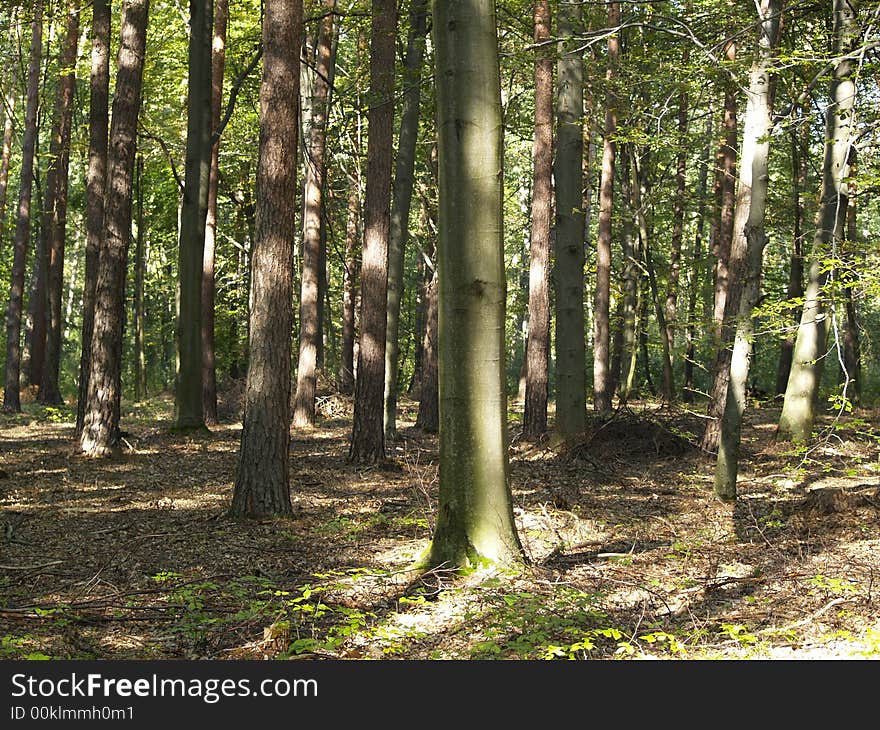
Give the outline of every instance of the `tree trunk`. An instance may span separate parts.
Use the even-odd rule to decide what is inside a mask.
[[[49,232],[50,224],[45,212],[41,211],[38,227],[36,231],[36,247],[28,299],[28,307],[24,335],[25,345],[21,359],[24,381],[28,386],[39,385],[42,381],[43,369],[45,358],[47,311],[47,293]],[[31,196],[39,199],[40,195],[39,176],[37,171],[34,178],[38,188]]]
[[[214,346],[215,308],[215,260],[217,217],[217,201],[219,182],[219,137],[212,145],[211,151],[202,271],[201,296],[202,387],[202,403],[205,426],[212,426],[218,424],[217,401],[217,387]],[[221,119],[225,65],[225,52],[228,17],[228,0],[214,0],[214,10],[211,79],[211,119],[212,139],[219,127]]]
[[[861,349],[859,333],[859,313],[854,290],[859,278],[859,268],[857,264],[863,257],[859,250],[860,239],[857,227],[856,204],[856,184],[854,170],[849,183],[846,234],[847,245],[844,254],[845,269],[843,287],[844,306],[846,315],[844,333],[842,364],[840,376],[844,396],[852,405],[857,406],[861,404]],[[855,147],[851,152],[851,167],[855,169]]]
[[[439,427],[438,380],[438,283],[436,267],[432,276],[425,288],[426,312],[426,322],[422,348],[419,407],[417,415],[416,426],[425,432],[432,433],[437,432]]]
[[[335,6],[335,0],[325,0],[324,4],[327,14],[321,19],[315,54],[315,72],[310,95],[309,133],[306,149],[303,219],[302,269],[300,305],[299,353],[293,415],[293,427],[300,429],[314,428],[316,418],[315,407],[318,357],[321,346],[321,328],[320,323],[322,267],[324,242],[321,235],[325,204],[323,198],[325,174],[325,147],[330,68],[334,30],[332,10]]]
[[[178,257],[178,289],[179,305],[177,327],[177,347],[178,367],[175,385],[175,429],[186,430],[205,428],[202,396],[203,392],[202,372],[203,364],[202,341],[202,290],[205,236],[212,151],[212,70],[213,0],[190,0],[190,31],[188,60],[187,133],[183,204],[181,211]]]
[[[620,44],[617,33],[608,37],[608,66],[606,72],[607,94],[600,191],[600,207],[598,223],[596,271],[596,287],[594,303],[593,362],[593,409],[602,416],[611,411],[612,394],[609,369],[610,328],[609,324],[612,222],[616,144],[614,138],[617,127],[617,99],[614,87]],[[620,3],[611,1],[608,6],[608,26],[613,29],[620,25]]]
[[[135,268],[134,312],[134,364],[135,378],[134,389],[136,402],[147,398],[147,379],[144,346],[145,348],[145,296],[145,237],[143,209],[143,156],[138,156],[136,160],[136,186],[137,194]]]
[[[7,75],[9,86],[4,107],[5,115],[2,154],[0,158],[0,253],[4,250],[6,232],[6,209],[8,186],[8,175],[11,162],[13,127],[16,97],[15,89],[16,67],[15,63],[11,63]],[[14,27],[14,23],[10,24]]]
[[[399,363],[399,331],[400,307],[403,290],[403,271],[410,213],[419,122],[420,86],[426,41],[428,4],[427,0],[413,0],[410,9],[409,33],[403,82],[404,92],[397,152],[395,161],[393,199],[391,211],[388,259],[388,289],[384,386],[384,424],[386,441],[395,438]]]
[[[559,54],[557,65],[557,144],[554,174],[556,186],[556,221],[553,274],[556,297],[556,429],[564,439],[571,440],[584,432],[586,425],[586,394],[584,320],[584,217],[582,207],[583,97],[583,60],[580,52],[571,51],[572,38],[580,32],[582,12],[579,5],[561,5],[558,16]]]
[[[361,274],[361,332],[355,388],[354,419],[349,456],[354,463],[374,463],[384,458],[384,427],[383,418],[385,349],[387,316],[388,243],[390,224],[391,172],[394,112],[393,95],[395,58],[396,0],[372,0],[372,17],[370,59],[370,95],[372,102],[368,117],[368,139],[364,223],[364,240]]]
[[[292,296],[293,292],[293,243],[295,235],[295,222],[291,204],[295,197],[297,169],[300,65],[299,58],[303,21],[301,0],[266,0],[262,32],[264,54],[260,98],[260,133],[255,237],[253,241],[248,365],[241,441],[231,515],[254,517],[291,514],[289,469]]]
[[[27,96],[23,133],[18,214],[14,240],[13,260],[6,328],[6,352],[3,412],[20,412],[20,374],[22,306],[27,250],[30,238],[31,216],[31,200],[34,175],[34,162],[37,133],[37,119],[43,15],[43,0],[37,0],[33,8],[28,69]]]
[[[359,174],[355,174],[350,181],[348,202],[346,232],[345,265],[343,277],[342,340],[339,379],[339,391],[344,394],[352,394],[354,386],[355,305],[359,265],[357,253],[360,246],[360,209]]]
[[[820,260],[832,251],[837,252],[845,228],[848,193],[845,184],[849,169],[851,147],[853,143],[853,111],[856,95],[854,75],[858,63],[849,55],[858,39],[857,8],[856,0],[834,0],[834,57],[838,58],[830,86],[830,102],[826,109],[825,142],[819,212],[803,309],[776,438],[784,441],[805,442],[810,439],[815,417],[822,372],[827,325],[823,291],[827,276]]]
[[[752,355],[753,323],[752,312],[760,296],[763,252],[768,239],[764,229],[764,222],[769,182],[769,155],[773,94],[771,70],[781,22],[782,0],[760,0],[759,11],[759,33],[756,57],[750,73],[740,172],[740,193],[737,205],[735,237],[743,236],[746,240],[746,259],[741,273],[738,269],[735,276],[742,277],[739,311],[736,316],[736,330],[728,376],[729,380],[720,433],[714,487],[716,496],[723,500],[735,500],[742,420],[746,406],[748,374]],[[745,215],[740,212],[740,204],[747,207]],[[745,217],[742,229],[738,224]],[[735,297],[730,291],[728,301]]]
[[[110,43],[111,23],[110,0],[93,0],[92,50],[90,80],[89,123],[89,160],[86,178],[86,245],[82,308],[82,338],[79,370],[77,412],[75,435],[78,440],[83,430],[91,364],[91,346],[94,327],[95,299],[99,258],[103,233],[104,219],[105,186],[108,152],[108,115]]]
[[[686,91],[682,91],[679,96],[677,140],[679,147],[676,157],[676,185],[673,209],[670,249],[670,265],[665,304],[665,315],[667,334],[670,352],[675,352],[675,335],[677,320],[677,303],[679,286],[681,253],[684,225],[687,182],[686,178],[688,150],[686,143],[688,128],[688,95]],[[689,53],[687,48],[683,51],[682,66],[686,68],[689,61]]]
[[[808,157],[806,144],[802,147],[802,142],[807,143],[805,131],[800,135],[792,131],[791,141],[793,213],[793,225],[794,231],[786,297],[789,302],[798,301],[803,297],[803,231],[804,209],[801,192],[805,187],[807,171]],[[790,315],[793,320],[793,331],[787,335],[781,346],[775,391],[777,395],[784,395],[791,367],[797,326],[800,320],[801,306],[794,306]],[[809,126],[802,124],[801,128],[808,131]]]
[[[434,3],[434,37],[439,148],[439,237],[437,249],[439,289],[439,390],[440,432],[439,501],[436,526],[426,562],[429,567],[443,566],[465,570],[491,564],[519,564],[524,558],[515,525],[508,476],[504,335],[506,288],[504,261],[502,152],[503,138],[498,54],[494,3],[490,0],[463,0],[457,3]],[[577,248],[582,252],[581,230]],[[580,157],[575,160],[580,175]]]
[[[89,382],[84,424],[80,440],[81,448],[86,455],[96,457],[111,455],[118,448],[121,389],[121,367],[127,254],[131,230],[132,204],[132,181],[136,150],[138,116],[140,111],[149,0],[126,0],[122,7],[121,38],[111,124],[104,217],[103,243],[100,254],[95,295],[95,311]]]
[[[534,64],[535,104],[532,157],[533,163],[533,174],[529,260],[528,332],[526,342],[526,374],[523,423],[523,436],[530,440],[539,438],[546,432],[549,376],[550,322],[550,257],[553,195],[552,184],[553,146],[552,141],[553,105],[553,61],[548,41],[551,36],[551,13],[549,0],[537,0],[533,7],[534,40],[538,47]]]
[[[66,236],[68,188],[68,175],[74,96],[76,81],[75,73],[79,36],[79,9],[77,3],[68,8],[65,32],[59,56],[59,66],[63,70],[59,80],[46,181],[44,219],[46,228],[47,292],[46,350],[38,397],[39,402],[54,405],[64,404],[59,382],[62,340],[62,304],[64,284],[64,256]]]
[[[694,372],[697,336],[696,319],[696,308],[698,292],[702,290],[703,256],[703,241],[705,226],[705,217],[708,181],[708,164],[703,164],[700,168],[698,183],[698,204],[695,223],[696,231],[693,243],[692,264],[689,280],[686,332],[686,345],[682,394],[682,400],[686,403],[692,403],[695,395]],[[712,119],[710,114],[707,122],[706,137],[712,139]],[[711,153],[710,148],[707,152],[707,159]]]

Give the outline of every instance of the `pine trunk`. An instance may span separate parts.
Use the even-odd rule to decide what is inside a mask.
[[[90,362],[90,374],[84,424],[80,440],[82,450],[87,456],[99,457],[111,455],[118,448],[121,392],[122,351],[127,253],[130,238],[132,211],[132,182],[137,140],[137,123],[140,110],[149,0],[125,0],[122,11],[121,38],[111,124],[104,217],[103,243],[100,255],[95,295],[95,313]]]
[[[260,133],[257,193],[256,226],[252,254],[249,354],[240,449],[231,512],[236,517],[256,517],[291,514],[289,471],[292,298],[293,290],[293,245],[296,225],[290,203],[295,197],[297,168],[300,64],[299,59],[303,21],[301,0],[266,0],[262,32],[264,54],[260,98]]]

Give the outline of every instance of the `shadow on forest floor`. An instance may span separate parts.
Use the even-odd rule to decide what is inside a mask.
[[[347,464],[349,426],[337,397],[326,421],[311,433],[294,432],[290,452],[293,518],[239,522],[225,515],[232,493],[240,425],[224,422],[205,437],[170,435],[170,403],[156,398],[125,420],[126,450],[119,458],[94,462],[77,455],[65,412],[28,406],[26,415],[0,418],[0,658],[529,658],[859,658],[880,656],[880,611],[874,595],[880,545],[880,417],[868,410],[829,427],[828,436],[807,450],[773,442],[777,407],[752,408],[745,427],[738,502],[722,504],[710,493],[714,462],[694,446],[702,427],[700,415],[641,404],[591,428],[579,444],[565,446],[552,440],[511,444],[511,483],[520,537],[531,564],[519,575],[477,574],[455,579],[441,571],[418,577],[408,568],[429,543],[437,497],[436,438],[413,428],[413,403],[403,401],[400,437],[388,447],[388,463],[370,469]]]

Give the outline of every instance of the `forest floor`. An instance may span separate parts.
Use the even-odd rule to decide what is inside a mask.
[[[753,406],[746,417],[738,502],[725,505],[712,497],[713,460],[692,445],[702,428],[700,415],[638,403],[591,430],[578,447],[512,442],[511,483],[519,532],[531,564],[517,575],[476,572],[462,579],[441,570],[420,577],[409,568],[429,542],[437,498],[437,440],[413,428],[415,403],[403,402],[399,440],[389,445],[387,463],[371,468],[347,464],[350,402],[328,396],[319,429],[294,433],[290,450],[293,518],[239,522],[228,517],[241,424],[225,423],[203,436],[187,437],[169,432],[171,402],[160,398],[132,406],[124,416],[125,451],[118,459],[87,461],[74,449],[70,408],[52,409],[29,403],[21,415],[0,418],[0,658],[117,659],[543,659],[863,659],[880,657],[880,413],[868,410],[820,421],[823,438],[807,450],[773,442],[778,407]]]

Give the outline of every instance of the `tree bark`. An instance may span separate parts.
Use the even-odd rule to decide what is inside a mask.
[[[73,3],[68,9],[64,36],[59,55],[60,74],[50,147],[49,164],[46,175],[45,205],[43,219],[46,232],[47,286],[46,351],[37,399],[43,404],[60,405],[64,402],[60,389],[59,381],[62,341],[62,304],[64,284],[64,256],[66,236],[69,161],[74,98],[76,79],[75,73],[79,36],[79,7]]]
[[[853,112],[856,96],[855,73],[857,62],[849,55],[858,38],[857,0],[834,0],[834,57],[839,59],[835,66],[830,89],[830,102],[826,108],[825,141],[819,212],[802,314],[795,345],[792,364],[777,432],[777,439],[784,441],[809,442],[815,418],[823,365],[827,326],[823,289],[828,275],[820,261],[832,248],[835,253],[844,233],[848,195],[845,185],[850,163],[850,152],[853,141]]]
[[[358,250],[360,246],[360,207],[359,174],[355,174],[350,181],[347,212],[345,259],[345,266],[343,275],[342,339],[339,378],[339,391],[344,394],[352,394],[354,386],[355,305],[357,293],[358,269],[359,269]]]
[[[426,40],[428,4],[427,0],[413,0],[410,9],[409,31],[403,81],[404,92],[397,152],[394,167],[393,197],[391,211],[388,262],[387,320],[386,329],[384,403],[385,440],[395,439],[399,365],[399,327],[401,300],[403,292],[403,270],[406,246],[409,233],[409,222],[414,176],[414,170],[419,124],[420,88]]]
[[[557,64],[557,144],[554,172],[556,187],[556,221],[553,275],[556,297],[556,429],[564,439],[571,440],[584,432],[586,425],[586,393],[584,321],[584,216],[582,208],[583,104],[583,61],[581,53],[572,49],[572,39],[580,30],[582,12],[579,5],[562,5],[558,14],[559,57]]]
[[[432,276],[425,288],[426,321],[422,347],[419,407],[415,426],[425,432],[434,433],[439,429],[438,359],[438,283],[436,267]]]
[[[789,268],[789,277],[786,294],[786,299],[790,302],[801,299],[804,293],[803,280],[803,231],[804,209],[801,192],[805,188],[808,158],[806,144],[802,150],[802,137],[793,132],[791,142],[793,214],[793,237]],[[781,346],[775,391],[777,395],[784,395],[791,367],[797,326],[801,315],[801,307],[796,305],[791,312],[793,331],[787,335]],[[806,130],[808,125],[800,125]]]
[[[548,42],[551,37],[551,13],[549,0],[537,0],[533,7],[534,41],[538,46],[534,65],[534,125],[532,155],[533,171],[529,265],[528,331],[526,342],[526,374],[523,423],[523,436],[530,441],[539,438],[546,432],[549,377],[550,325],[550,256],[553,197],[552,184],[553,146],[553,60]]]
[[[298,429],[314,428],[316,417],[315,407],[318,357],[321,346],[321,325],[320,318],[322,285],[322,265],[325,255],[322,234],[322,218],[325,214],[324,185],[326,167],[325,156],[330,67],[332,57],[334,0],[324,0],[325,14],[320,23],[315,54],[315,72],[310,95],[309,135],[306,147],[305,182],[304,187],[302,263],[299,329],[299,353],[293,415],[293,426]]]
[[[508,477],[504,334],[506,289],[504,261],[502,152],[503,134],[495,11],[493,0],[463,0],[455,3],[434,3],[434,34],[439,152],[439,236],[437,250],[439,290],[439,501],[435,531],[427,555],[427,567],[443,566],[464,570],[491,564],[521,564],[523,556],[514,520]]]
[[[624,264],[622,273],[623,285],[621,336],[621,364],[619,380],[618,398],[621,405],[626,405],[633,389],[639,341],[636,330],[637,318],[639,310],[639,300],[640,257],[633,244],[634,219],[636,212],[632,193],[633,189],[630,172],[631,166],[628,145],[621,147],[621,168],[624,172],[621,178],[624,212],[621,227],[621,241]]]
[[[605,415],[611,411],[612,395],[609,368],[610,327],[609,321],[612,223],[616,145],[614,138],[617,126],[617,100],[614,86],[620,49],[619,36],[615,33],[608,37],[608,66],[606,72],[606,81],[608,85],[602,163],[602,177],[600,187],[600,207],[598,223],[596,274],[596,287],[594,303],[593,362],[593,407],[598,414]],[[620,26],[620,3],[611,1],[608,6],[608,27],[613,28]]]
[[[6,228],[6,210],[8,186],[8,176],[12,154],[12,146],[13,128],[16,98],[16,89],[17,65],[12,61],[7,72],[7,79],[8,87],[4,109],[5,115],[2,154],[0,158],[0,252],[2,252],[5,244]],[[17,14],[11,23],[13,29],[17,21]]]
[[[175,428],[185,430],[205,428],[203,402],[202,306],[202,291],[205,235],[212,150],[212,32],[213,0],[190,0],[190,32],[188,56],[187,133],[183,199],[181,211],[178,256],[178,289],[179,305],[176,337],[178,364],[175,386]]]
[[[201,297],[202,386],[202,398],[203,416],[206,427],[218,424],[217,399],[217,385],[214,348],[215,308],[215,260],[217,217],[217,202],[219,182],[219,138],[212,143],[209,177],[202,270]],[[229,0],[214,0],[214,13],[211,70],[211,129],[216,133],[221,122],[226,39],[229,10],[228,5]]]
[[[21,320],[26,260],[31,228],[31,202],[34,174],[34,162],[37,133],[37,118],[43,14],[43,0],[36,0],[33,9],[28,67],[27,94],[22,146],[22,156],[17,224],[14,236],[14,244],[10,291],[6,325],[6,352],[3,412],[20,412]]]
[[[256,222],[252,259],[249,355],[241,441],[231,515],[254,517],[291,514],[289,470],[291,350],[293,251],[295,224],[291,203],[295,196],[298,153],[298,132],[300,67],[299,57],[303,21],[301,0],[266,0],[262,31],[264,55],[260,97],[260,130]]]
[[[147,398],[147,378],[145,356],[145,273],[146,264],[145,253],[145,237],[143,209],[143,156],[137,156],[135,169],[137,197],[136,216],[135,280],[134,293],[134,363],[135,381],[134,385],[135,399],[139,401]]]
[[[104,219],[105,186],[108,154],[108,119],[110,43],[111,23],[110,0],[93,0],[92,48],[90,78],[89,122],[89,160],[86,178],[86,238],[85,269],[83,287],[81,349],[79,369],[77,412],[75,436],[80,437],[84,424],[90,370],[92,337],[94,328],[95,296]]]
[[[728,291],[728,303],[740,298],[736,315],[735,334],[719,440],[714,486],[716,496],[725,501],[735,500],[742,420],[746,406],[748,373],[753,350],[753,331],[752,312],[760,296],[763,251],[768,239],[764,229],[764,223],[769,183],[769,163],[771,120],[773,106],[772,65],[781,23],[782,0],[761,0],[759,6],[759,32],[756,55],[750,73],[740,169],[740,192],[737,204],[735,238],[743,237],[746,241],[745,261],[741,269],[736,270],[738,294]],[[746,207],[744,215],[739,206]],[[726,318],[732,314],[728,308]]]
[[[383,417],[385,348],[387,317],[388,243],[390,224],[391,174],[394,111],[393,96],[395,58],[396,0],[372,0],[372,17],[370,59],[370,98],[364,220],[364,241],[361,272],[361,332],[355,388],[354,420],[348,459],[356,463],[374,463],[385,458]]]
[[[864,256],[859,250],[860,240],[857,227],[856,202],[856,189],[855,174],[851,175],[849,183],[846,232],[846,247],[844,251],[843,294],[846,318],[843,330],[843,348],[840,381],[843,386],[843,396],[853,405],[858,407],[861,403],[862,377],[859,311],[858,304],[853,292],[860,277],[858,263]],[[854,173],[856,153],[854,147],[851,151],[851,165]]]
[[[121,389],[121,367],[127,254],[131,230],[132,204],[132,182],[137,140],[137,123],[140,110],[149,2],[145,0],[126,0],[122,7],[121,37],[110,133],[104,218],[103,243],[100,255],[95,295],[95,313],[90,362],[90,374],[84,425],[80,440],[82,451],[90,457],[110,456],[118,448]]]

